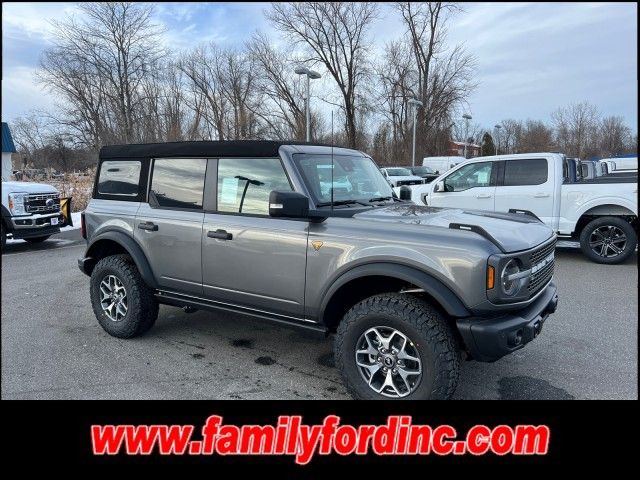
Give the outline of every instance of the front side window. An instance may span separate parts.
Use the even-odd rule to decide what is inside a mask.
[[[154,162],[149,200],[162,208],[202,209],[203,203],[203,196],[207,159],[177,159],[156,159]]]
[[[544,184],[547,180],[547,174],[548,168],[546,159],[525,159],[521,160],[507,160],[505,163],[504,182],[504,186],[514,186],[537,185]],[[568,165],[567,172],[566,177],[568,177]]]
[[[120,161],[105,161],[101,164],[97,190],[98,194],[111,195],[115,195],[127,197],[137,196],[139,192],[139,186],[141,167],[141,162],[137,160],[124,160]]]
[[[466,165],[457,170],[449,176],[445,178],[444,183],[446,192],[457,192],[476,187],[487,187],[491,185],[491,178],[493,162],[480,162]]]
[[[218,164],[217,211],[224,212],[260,215],[269,215],[269,195],[272,190],[293,190],[279,158],[234,158],[232,159],[219,159]]]
[[[297,154],[293,156],[316,203],[353,200],[367,202],[375,198],[392,198],[393,192],[391,187],[374,162],[369,157],[363,157],[343,155],[317,154]]]

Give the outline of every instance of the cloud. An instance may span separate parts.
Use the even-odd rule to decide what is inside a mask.
[[[551,4],[535,3],[463,3],[465,11],[450,19],[447,38],[451,44],[462,43],[478,60],[477,80],[480,86],[469,99],[473,120],[487,126],[507,117],[548,119],[551,112],[560,106],[587,99],[607,115],[622,115],[633,129],[637,131],[637,5],[628,3]],[[51,94],[42,91],[31,79],[40,55],[51,40],[51,20],[62,20],[81,13],[76,3],[2,3],[3,55],[3,116],[16,116],[35,106],[52,105]],[[183,51],[203,43],[214,42],[222,46],[240,46],[257,30],[267,33],[275,46],[291,48],[270,26],[263,13],[271,8],[269,3],[202,3],[156,3],[154,20],[165,29],[162,44],[172,50]],[[401,36],[405,30],[398,15],[389,4],[380,4],[380,14],[370,31],[372,60],[381,54],[388,42]],[[326,75],[313,86],[317,104],[322,104],[317,98],[332,91],[332,82],[320,66],[315,67]]]

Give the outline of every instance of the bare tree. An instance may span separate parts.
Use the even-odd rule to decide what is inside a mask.
[[[601,119],[599,126],[599,148],[601,156],[612,156],[625,153],[628,147],[629,139],[632,131],[625,125],[623,117],[618,116],[611,116]]]
[[[524,124],[524,126],[517,141],[518,147],[518,153],[542,152],[555,150],[554,135],[553,130],[547,126],[542,121],[528,120]]]
[[[518,141],[522,134],[523,125],[521,121],[513,119],[506,119],[501,122],[500,142],[501,150],[508,154],[513,153],[517,153],[519,148]]]
[[[46,87],[63,96],[69,106],[67,113],[76,119],[70,124],[80,131],[80,141],[97,145],[113,140],[128,142],[138,140],[135,127],[144,97],[141,90],[143,80],[154,70],[161,53],[159,38],[161,31],[151,20],[153,9],[149,4],[119,2],[115,3],[90,3],[79,5],[85,17],[79,20],[75,18],[62,22],[53,22],[55,29],[54,45],[45,51],[41,61],[40,80]]]
[[[475,58],[467,53],[461,44],[449,49],[446,45],[446,24],[450,17],[461,9],[456,4],[440,2],[403,2],[395,4],[396,10],[400,13],[406,29],[406,37],[415,70],[415,77],[413,91],[414,96],[423,103],[423,108],[419,109],[417,118],[418,138],[423,139],[422,147],[426,153],[434,153],[438,131],[450,124],[455,110],[466,102],[469,94],[476,88],[476,84],[472,79],[476,65]]]
[[[294,138],[300,140],[305,139],[305,116],[304,93],[301,76],[292,73],[295,60],[291,61],[287,59],[290,53],[272,47],[268,38],[263,34],[256,34],[248,44],[248,49],[260,71],[259,79],[256,84],[262,96],[267,102],[256,112],[267,124],[272,134],[279,138]]]
[[[295,43],[305,45],[308,56],[305,60],[310,63],[322,63],[338,86],[342,101],[338,106],[343,110],[347,145],[353,148],[357,148],[357,111],[363,100],[359,93],[363,83],[369,74],[367,56],[369,46],[367,38],[367,30],[377,14],[377,7],[376,3],[334,2],[329,3],[315,2],[294,2],[290,3],[273,3],[271,11],[267,15],[275,27]]]
[[[596,153],[597,145],[596,139],[599,113],[596,107],[586,102],[576,103],[557,109],[552,115],[553,122],[556,130],[556,138],[557,144],[563,153],[572,156],[583,159],[590,154]]]

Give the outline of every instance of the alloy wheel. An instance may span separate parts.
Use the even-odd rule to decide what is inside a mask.
[[[356,363],[361,376],[372,390],[381,395],[394,398],[404,397],[416,390],[422,377],[422,362],[419,354],[413,342],[403,333],[391,327],[378,326],[369,329],[362,334],[356,344]]]
[[[106,275],[100,283],[101,306],[103,311],[111,321],[117,322],[122,320],[126,316],[128,305],[127,293],[123,284],[119,278],[114,275]]]

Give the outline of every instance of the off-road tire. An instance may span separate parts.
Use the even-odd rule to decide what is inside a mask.
[[[637,235],[632,225],[622,218],[611,216],[603,216],[595,219],[588,223],[582,230],[580,234],[580,245],[583,252],[591,261],[603,264],[616,264],[621,263],[628,259],[635,251],[637,244]],[[589,242],[592,234],[598,227],[613,226],[623,231],[627,240],[623,252],[613,257],[605,257],[601,256],[590,247]]]
[[[40,243],[46,241],[50,236],[51,235],[47,235],[45,236],[37,237],[25,238],[24,240],[28,242],[29,243]]]
[[[355,349],[359,338],[366,330],[375,326],[388,326],[401,331],[412,340],[420,355],[422,363],[422,377],[419,384],[413,392],[401,399],[419,400],[424,399],[449,399],[453,394],[458,384],[460,365],[460,348],[448,322],[439,312],[425,301],[409,294],[389,293],[370,297],[353,306],[345,315],[338,327],[334,343],[335,364],[340,371],[348,391],[355,399],[383,399],[388,398],[372,390],[361,376],[355,361]]]
[[[120,338],[132,338],[143,334],[153,326],[157,318],[159,306],[152,290],[147,286],[130,256],[122,254],[105,257],[96,264],[92,272],[90,282],[90,293],[93,310],[98,321],[104,330],[112,336]],[[127,293],[127,313],[122,319],[116,322],[109,318],[102,309],[100,301],[100,283],[107,275],[115,275],[123,284]]]

